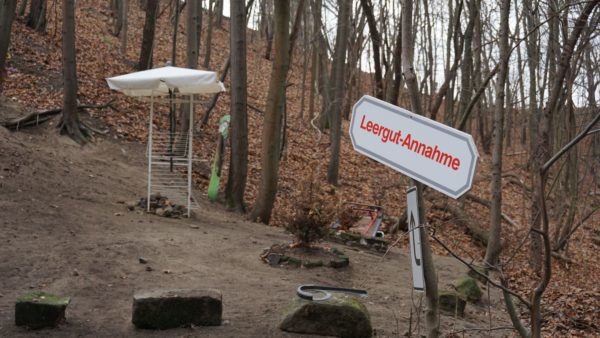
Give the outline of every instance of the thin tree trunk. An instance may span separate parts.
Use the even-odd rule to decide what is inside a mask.
[[[175,67],[177,64],[176,60],[177,54],[177,37],[178,31],[180,12],[180,2],[179,0],[175,0],[175,9],[173,27],[172,49],[171,52],[171,65]]]
[[[154,39],[159,0],[147,0],[147,3],[145,17],[145,21],[143,31],[141,48],[139,60],[138,65],[138,70],[144,70],[152,68],[152,58],[154,43]]]
[[[215,8],[215,24],[218,28],[222,28],[223,16],[224,4],[224,0],[216,0],[217,2]]]
[[[28,0],[23,0],[20,5],[18,11],[18,15],[19,17],[23,17],[25,14],[26,9],[29,2]],[[16,4],[16,1],[15,2]]]
[[[333,61],[331,79],[331,87],[332,99],[330,107],[331,125],[331,154],[327,174],[327,180],[330,184],[337,185],[338,181],[341,143],[341,132],[342,108],[344,96],[344,78],[346,58],[346,48],[349,31],[349,21],[352,2],[345,0],[339,0],[338,5],[339,11],[337,21],[337,28],[335,50],[333,57]]]
[[[45,32],[46,28],[46,22],[47,0],[31,0],[30,11],[27,20],[27,26],[39,32]]]
[[[248,132],[247,109],[247,92],[246,29],[246,14],[244,2],[240,1],[232,1],[231,6],[230,24],[231,68],[231,151],[228,179],[226,189],[226,198],[228,207],[240,213],[245,212],[244,194],[245,190],[248,164]]]
[[[211,54],[212,46],[213,19],[214,13],[214,6],[215,0],[209,0],[207,31],[205,46],[205,56],[203,65],[205,69],[210,69]]]
[[[319,61],[320,45],[321,10],[322,5],[321,0],[313,1],[312,9],[313,17],[313,26],[312,47],[311,65],[310,84],[309,107],[308,118],[309,122],[313,120],[315,109],[316,111],[316,93],[318,78]]]
[[[499,259],[501,238],[501,216],[502,194],[502,184],[501,180],[502,170],[502,158],[504,126],[505,102],[505,90],[509,69],[509,50],[508,39],[510,4],[510,0],[502,0],[500,10],[499,52],[500,61],[498,76],[495,89],[496,93],[495,108],[494,112],[492,161],[491,203],[490,214],[490,235],[484,260],[485,265],[494,268]]]
[[[16,0],[2,0],[0,3],[0,93],[2,85],[5,80],[5,65],[6,57],[10,43],[11,33],[11,29],[15,14]]]
[[[274,9],[275,23],[274,41],[275,45],[275,53],[264,119],[262,142],[262,156],[261,161],[262,165],[261,182],[257,199],[251,214],[250,219],[268,224],[270,220],[277,190],[279,162],[279,154],[281,139],[282,112],[285,99],[285,84],[289,67],[289,36],[290,4],[289,0],[276,0]]]
[[[419,115],[423,115],[417,79],[413,66],[413,58],[414,48],[412,36],[412,0],[402,0],[402,52],[403,72],[410,98],[413,112]],[[426,316],[427,338],[433,338],[438,337],[440,333],[439,324],[439,303],[437,283],[437,278],[431,252],[428,233],[420,227],[422,243],[423,264],[424,270],[426,304],[427,304]],[[412,183],[417,186],[417,197],[419,204],[419,213],[420,219],[425,220],[425,216],[423,199],[422,184],[415,181]]]
[[[121,42],[120,49],[120,53],[124,56],[126,56],[127,52],[127,45],[128,23],[128,14],[129,0],[122,0],[121,9],[121,19],[122,21],[120,33],[120,38]]]
[[[381,46],[381,38],[379,32],[377,28],[377,23],[374,14],[373,10],[373,6],[370,0],[360,0],[361,5],[366,16],[371,38],[373,51],[373,62],[375,70],[374,77],[375,75],[375,96],[382,100],[384,99],[383,84],[383,79],[381,65],[381,58],[380,54]]]

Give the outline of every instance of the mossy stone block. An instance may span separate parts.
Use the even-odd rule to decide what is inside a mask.
[[[334,258],[330,259],[329,265],[334,268],[340,268],[347,267],[349,264],[349,257],[346,255],[341,251],[335,248],[332,248],[331,252],[334,254]]]
[[[454,314],[456,313],[460,316],[464,316],[465,306],[466,308],[466,302],[457,292],[453,291],[440,291],[439,296],[439,301],[440,309],[447,312]]]
[[[197,290],[173,289],[160,289],[158,290],[137,292],[134,296],[132,322],[137,328],[150,329],[165,329],[181,327],[188,327],[192,325],[201,326],[217,326],[221,325],[222,313],[222,296],[220,291],[215,289]]]
[[[297,298],[293,302],[284,313],[284,317],[279,327],[283,331],[296,333],[332,336],[347,338],[356,338],[371,337],[372,333],[372,327],[369,315],[365,306],[358,298],[338,293],[333,293],[329,299],[321,301],[313,301]]]
[[[463,276],[454,282],[454,286],[459,294],[465,299],[470,302],[479,302],[482,296],[482,292],[477,283],[475,279],[468,276]]]
[[[26,326],[32,329],[40,329],[50,327],[55,327],[65,320],[65,315],[66,309],[70,301],[70,297],[62,297],[39,291],[33,291],[18,298],[15,305],[15,324],[18,326]]]
[[[302,262],[302,266],[306,268],[312,268],[321,267],[324,265],[323,261],[319,260],[315,261],[306,260]]]

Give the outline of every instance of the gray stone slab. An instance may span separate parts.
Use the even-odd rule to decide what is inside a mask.
[[[187,327],[192,325],[201,326],[216,326],[221,325],[222,313],[222,295],[220,291],[215,289],[192,290],[180,289],[159,289],[150,291],[139,291],[134,294],[132,321],[137,328],[150,329],[165,329],[181,327]]]

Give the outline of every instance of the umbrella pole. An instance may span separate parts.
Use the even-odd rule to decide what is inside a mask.
[[[153,122],[153,109],[154,101],[153,94],[151,94],[151,98],[150,115],[149,122],[148,145],[148,176],[147,199],[147,210],[149,213],[150,209],[151,184],[152,178],[152,149],[153,145],[152,144]]]
[[[176,105],[173,101],[173,96],[174,98],[173,92],[169,88],[169,102],[170,100],[169,109],[169,120],[170,124],[169,133],[169,145],[170,167],[170,171],[173,172],[174,166],[173,158],[174,152],[173,145],[174,143],[176,119],[175,118],[175,105]]]
[[[193,156],[192,152],[193,136],[194,111],[194,101],[193,94],[190,94],[189,105],[190,105],[189,118],[189,127],[188,136],[189,140],[188,151],[188,195],[187,206],[188,218],[190,217],[191,209],[192,182],[192,166]]]

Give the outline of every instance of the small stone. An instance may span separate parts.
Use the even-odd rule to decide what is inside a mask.
[[[464,316],[465,306],[466,308],[466,302],[457,292],[451,291],[439,291],[439,304],[441,309],[449,313],[454,314],[456,313],[460,316]]]
[[[279,327],[283,331],[306,334],[313,334],[340,337],[353,338],[371,337],[373,330],[368,312],[364,304],[357,298],[343,294],[336,293],[332,293],[332,297],[323,301],[312,301],[296,298],[284,315],[284,318]]]
[[[79,276],[79,273],[77,269],[74,269],[72,273],[73,276]]]
[[[136,201],[129,201],[125,203],[128,210],[132,211],[135,210],[136,206],[138,206],[138,202]]]
[[[199,229],[199,226],[197,225],[193,224],[189,226],[191,227],[189,228],[195,229]]]
[[[32,329],[39,329],[49,327],[55,327],[65,320],[65,312],[70,301],[70,297],[61,297],[39,291],[33,291],[18,298],[15,307],[15,324],[18,326],[26,326]]]
[[[133,298],[133,307],[132,322],[137,328],[162,330],[172,328],[196,326],[216,326],[221,325],[222,313],[222,296],[220,291],[215,289],[197,290],[172,289],[172,290],[163,289],[158,290],[137,292]]]
[[[163,270],[163,273],[166,274],[170,274],[173,272],[169,270]]]
[[[147,264],[148,262],[148,260],[142,257],[138,257],[140,258],[138,259],[140,264]]]
[[[278,265],[281,261],[282,256],[281,254],[271,253],[267,256],[267,257],[269,264],[269,265],[273,266]]]
[[[153,268],[150,266],[146,266],[146,271],[151,272],[149,271],[153,271]]]
[[[123,216],[123,214],[119,212],[115,213],[114,212],[114,216]]]
[[[158,216],[164,217],[165,215],[165,210],[162,208],[158,208],[155,210],[155,214]]]

